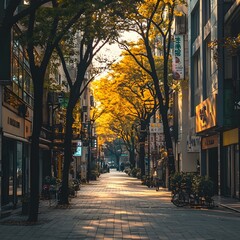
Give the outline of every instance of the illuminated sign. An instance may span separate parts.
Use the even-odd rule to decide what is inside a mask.
[[[216,126],[216,95],[212,95],[212,96],[208,98],[204,101],[200,103],[200,104],[196,106],[196,132],[198,133]]]
[[[80,156],[82,156],[82,146],[81,142],[77,142],[76,152],[72,155],[75,157]]]
[[[214,135],[212,136],[207,137],[203,138],[202,139],[202,149],[206,149],[218,147],[218,135]]]

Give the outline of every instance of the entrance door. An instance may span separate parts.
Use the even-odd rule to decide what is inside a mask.
[[[232,145],[227,147],[227,188],[227,192],[228,196],[239,198],[239,155],[238,146],[236,145]]]
[[[212,148],[208,150],[208,175],[210,178],[214,183],[214,190],[215,194],[218,194],[218,148]]]
[[[11,202],[13,202],[14,190],[14,152],[15,154],[14,147],[14,142],[10,140],[3,138],[3,148],[2,153],[3,159],[2,168],[3,172],[2,183],[2,205],[6,205]]]
[[[3,138],[3,162],[2,167],[3,171],[2,186],[2,205],[6,205],[11,203],[14,205],[16,205],[18,201],[18,196],[19,198],[22,194],[22,187],[23,183],[22,178],[23,169],[22,152],[22,143],[11,139],[5,138]]]
[[[234,178],[235,184],[235,190],[234,194],[236,198],[240,199],[240,172],[239,155],[239,147],[240,146],[236,145],[234,147],[234,155],[235,165],[234,174],[235,180]]]

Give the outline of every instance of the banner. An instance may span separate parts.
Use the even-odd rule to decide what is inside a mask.
[[[184,39],[183,35],[174,35],[174,43],[172,59],[172,65],[173,79],[177,80],[181,80],[184,79]]]

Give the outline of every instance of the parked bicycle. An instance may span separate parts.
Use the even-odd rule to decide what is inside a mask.
[[[71,197],[75,197],[77,196],[77,192],[80,190],[81,184],[80,180],[74,179],[69,182],[68,192],[68,196]],[[57,193],[58,198],[58,202],[62,201],[61,200],[62,194],[62,187],[60,184],[60,186]]]
[[[206,177],[201,176],[192,174],[180,173],[176,173],[176,174],[172,176],[171,182],[172,192],[172,198],[171,200],[174,205],[178,207],[182,207],[187,205],[194,206],[205,206],[209,208],[213,208],[215,206],[214,203],[213,197],[214,193],[214,189],[213,182],[209,179]]]
[[[174,205],[178,207],[182,207],[188,205],[199,205],[199,201],[200,203],[198,196],[192,192],[191,191],[190,189],[184,188],[181,187],[174,192],[172,196],[172,200],[171,200]]]

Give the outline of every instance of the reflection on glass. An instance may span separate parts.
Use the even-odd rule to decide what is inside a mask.
[[[14,184],[13,186],[14,181],[13,172],[13,151],[11,152],[9,152],[9,197],[13,196],[13,190],[14,188],[13,189]]]
[[[21,142],[17,142],[17,153],[16,158],[17,156],[17,161],[16,166],[17,164],[17,170],[16,168],[17,172],[17,196],[21,196],[22,194],[22,144]]]

